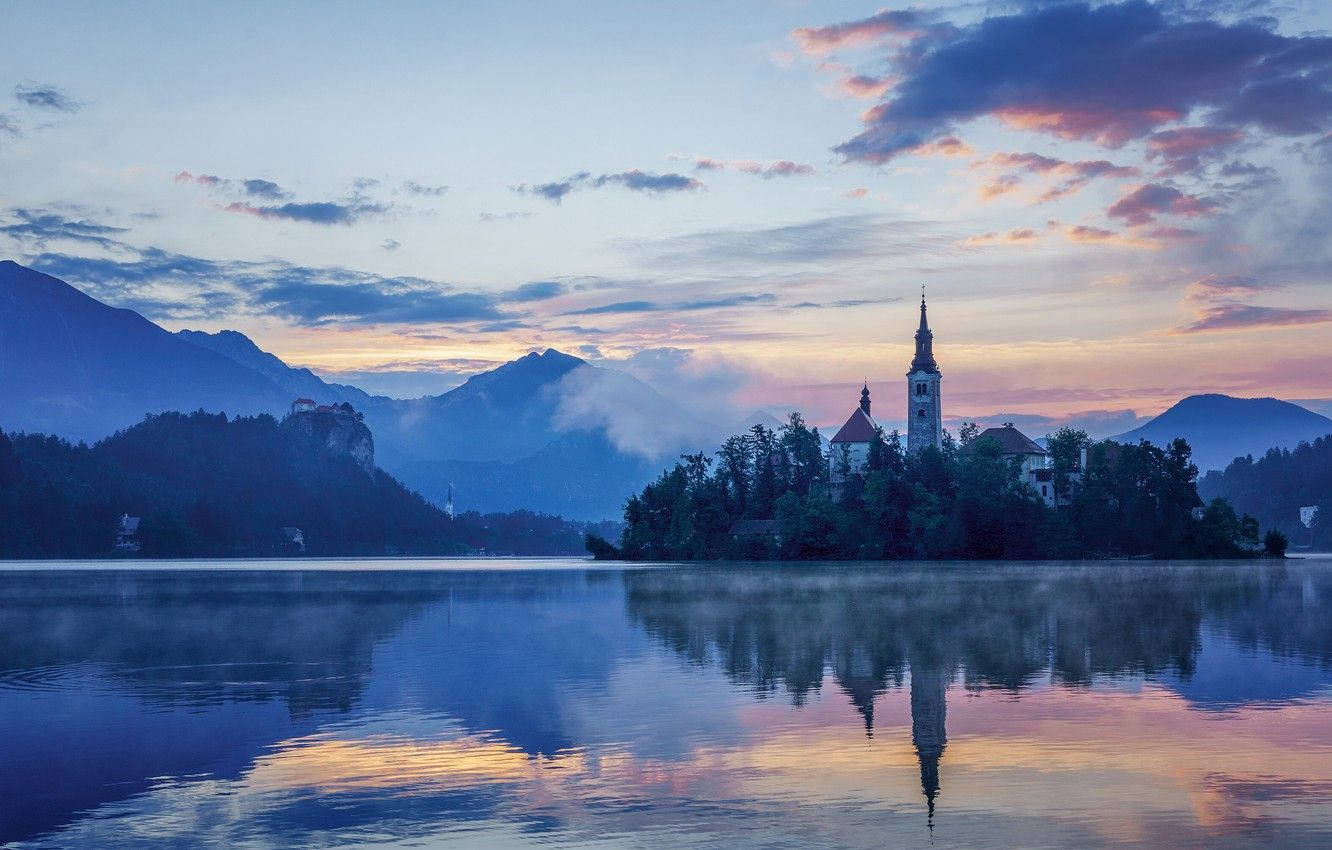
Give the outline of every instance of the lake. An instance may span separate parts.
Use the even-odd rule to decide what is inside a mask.
[[[19,847],[582,846],[612,847],[1153,846],[1332,846],[1332,558],[1275,563],[867,564],[597,568],[585,560],[8,564],[0,568],[0,842]]]

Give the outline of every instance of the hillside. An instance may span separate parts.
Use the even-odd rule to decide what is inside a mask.
[[[269,416],[227,418],[219,413],[155,415],[88,448],[43,435],[0,436],[0,557],[102,556],[110,554],[121,514],[142,518],[136,539],[145,555],[212,556],[299,554],[282,529],[293,526],[303,531],[306,555],[461,554],[481,548],[530,554],[573,553],[581,544],[582,527],[544,517],[449,517],[373,464],[371,433],[351,415],[324,423],[318,414],[290,417],[281,423]]]
[[[8,261],[0,261],[0,428],[58,434],[72,440],[93,440],[139,421],[146,413],[202,409],[250,413],[278,413],[287,409],[289,394],[270,380],[224,356],[176,337],[133,311],[111,308],[57,279]]]
[[[1274,448],[1255,459],[1247,455],[1236,459],[1222,471],[1212,471],[1200,479],[1198,489],[1204,500],[1224,496],[1239,511],[1254,515],[1264,527],[1281,529],[1294,544],[1313,546],[1324,551],[1332,549],[1332,435],[1297,445],[1294,449]],[[1314,505],[1320,512],[1311,530],[1299,523],[1299,508]]]
[[[1141,427],[1111,438],[1119,442],[1135,443],[1144,439],[1162,448],[1176,437],[1184,437],[1194,449],[1194,461],[1201,471],[1224,469],[1235,458],[1249,455],[1260,456],[1270,448],[1293,448],[1302,441],[1311,441],[1332,432],[1332,420],[1291,403],[1272,398],[1245,399],[1216,394],[1188,396]]]
[[[140,421],[145,414],[197,410],[236,415],[285,414],[293,398],[308,397],[320,403],[351,403],[374,433],[378,464],[440,505],[453,484],[459,509],[528,510],[600,519],[619,515],[619,493],[639,487],[680,451],[706,443],[697,436],[707,431],[677,406],[629,375],[598,367],[553,349],[532,353],[471,378],[447,394],[405,400],[370,395],[357,388],[325,381],[308,369],[293,368],[239,332],[167,331],[132,311],[112,308],[45,274],[5,261],[0,271],[0,429],[54,434],[67,439],[93,441]],[[614,491],[592,491],[586,482],[603,482]]]

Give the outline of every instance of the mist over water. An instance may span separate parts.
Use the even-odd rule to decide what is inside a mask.
[[[154,564],[152,569],[19,568],[0,570],[0,841],[20,847],[429,845],[766,846],[1092,846],[1136,844],[1327,846],[1332,837],[1332,558],[1272,563],[760,565],[588,570],[584,561],[385,562]]]

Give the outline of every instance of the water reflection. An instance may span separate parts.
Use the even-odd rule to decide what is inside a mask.
[[[399,841],[744,845],[1064,844],[1236,842],[1327,843],[1332,787],[1328,685],[1332,678],[1332,569],[1326,562],[1285,565],[847,566],[610,571],[440,572],[198,571],[0,572],[0,841],[45,846],[393,843]]]

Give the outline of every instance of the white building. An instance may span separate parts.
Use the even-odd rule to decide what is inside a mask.
[[[840,496],[840,488],[847,474],[862,471],[867,463],[871,444],[878,438],[878,427],[870,415],[871,404],[867,383],[862,389],[859,405],[831,440],[829,479],[834,500]]]

